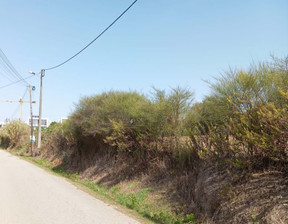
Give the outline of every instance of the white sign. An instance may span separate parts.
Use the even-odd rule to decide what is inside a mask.
[[[36,140],[34,135],[32,136],[30,136],[30,143],[34,143],[35,141]]]

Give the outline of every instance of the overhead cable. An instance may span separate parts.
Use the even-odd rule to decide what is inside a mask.
[[[8,75],[1,71],[0,70],[0,75],[1,75],[11,82],[13,81]]]
[[[22,78],[22,79],[11,83],[0,87],[0,89],[13,85],[18,83],[24,80],[26,80],[34,76],[34,74],[25,78]],[[29,86],[29,83],[28,84]]]
[[[25,91],[21,99],[23,100],[25,97],[29,89],[29,87],[27,86]]]
[[[5,61],[0,57],[0,71],[2,76],[6,76],[4,77],[6,78],[10,81],[12,81],[19,80],[19,79],[8,67]]]
[[[17,71],[10,62],[2,50],[0,48],[0,59],[1,59],[0,61],[3,67],[6,71],[8,73],[15,79],[21,81],[22,81],[27,85],[29,85],[29,83],[24,79],[23,78]]]
[[[74,58],[82,52],[92,44],[100,37],[110,28],[127,12],[138,0],[135,0],[131,5],[116,18],[109,26],[105,29],[95,38],[83,48],[78,52],[71,57],[66,60],[63,62],[55,66],[49,68],[43,69],[46,70],[50,70],[55,69],[65,64]]]

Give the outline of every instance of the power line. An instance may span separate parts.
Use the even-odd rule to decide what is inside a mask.
[[[1,60],[0,61],[3,67],[6,71],[8,73],[15,79],[21,81],[27,85],[29,85],[29,83],[23,79],[23,78],[17,71],[10,62],[7,57],[1,49],[0,50],[0,56]],[[4,65],[3,63],[4,61]]]
[[[23,100],[25,97],[29,89],[29,87],[26,87],[26,89],[21,99]]]
[[[0,87],[0,89],[13,85],[20,82],[24,80],[26,80],[34,76],[34,74],[25,78],[22,78],[22,79],[11,83]],[[29,86],[29,83],[28,84]]]
[[[4,62],[7,68],[10,73],[14,77],[17,79],[21,80],[22,78],[22,77],[13,66],[8,59],[1,49],[0,50],[0,56],[1,58]],[[29,84],[26,81],[24,82],[27,84]]]
[[[0,70],[0,75],[1,75],[10,81],[10,82],[13,81],[8,75],[1,71]]]
[[[138,0],[135,0],[131,5],[116,18],[107,28],[102,31],[99,35],[83,48],[78,52],[71,57],[69,58],[65,61],[55,66],[49,68],[43,69],[46,70],[50,70],[55,69],[65,64],[77,56],[92,44],[99,38],[110,28],[127,12]]]
[[[0,68],[2,76],[4,76],[8,79],[10,80],[8,81],[14,81],[15,79],[18,80],[18,79],[12,71],[7,68],[7,66],[5,62],[3,61],[1,57],[0,58]]]

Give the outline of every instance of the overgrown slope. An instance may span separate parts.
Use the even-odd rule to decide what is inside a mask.
[[[48,158],[58,167],[72,173],[77,172],[84,178],[88,178],[100,184],[126,192],[136,192],[144,188],[151,189],[149,199],[157,206],[178,214],[195,214],[197,222],[218,223],[287,223],[288,211],[288,105],[288,59],[275,59],[271,62],[252,66],[247,70],[229,71],[211,83],[211,94],[201,102],[193,103],[193,92],[179,87],[173,89],[168,93],[154,88],[153,96],[145,96],[135,92],[106,92],[102,94],[82,99],[66,123],[52,125],[44,132],[44,146],[42,157]]]

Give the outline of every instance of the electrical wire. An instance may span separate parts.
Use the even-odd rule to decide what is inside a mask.
[[[43,69],[46,70],[50,70],[55,69],[65,64],[77,56],[81,53],[97,40],[99,38],[110,28],[127,12],[138,0],[135,0],[132,4],[117,17],[109,26],[105,29],[95,38],[83,48],[78,52],[71,57],[66,60],[63,62],[55,66],[49,68]]]
[[[4,76],[11,81],[15,81],[15,79],[18,80],[17,76],[14,76],[16,75],[12,73],[11,70],[8,69],[6,64],[2,59],[0,56],[0,68],[2,76]]]
[[[29,89],[29,87],[27,87],[21,99],[24,100],[25,97]]]
[[[14,79],[23,81],[23,84],[29,85],[29,83],[24,79],[23,78],[17,71],[10,62],[7,57],[1,49],[0,50],[0,57],[2,66],[6,71],[6,72],[10,74]]]
[[[4,62],[7,67],[7,70],[8,68],[11,72],[10,73],[15,77],[17,78],[15,79],[20,79],[18,80],[22,79],[21,75],[20,75],[10,62],[2,50],[0,48],[0,56],[1,58]]]
[[[0,70],[0,75],[1,75],[11,82],[13,81],[8,75],[1,71]]]
[[[13,85],[20,82],[24,80],[26,80],[34,76],[34,74],[25,78],[22,78],[22,79],[11,83],[0,87],[0,89]],[[29,86],[29,83],[28,84]]]

